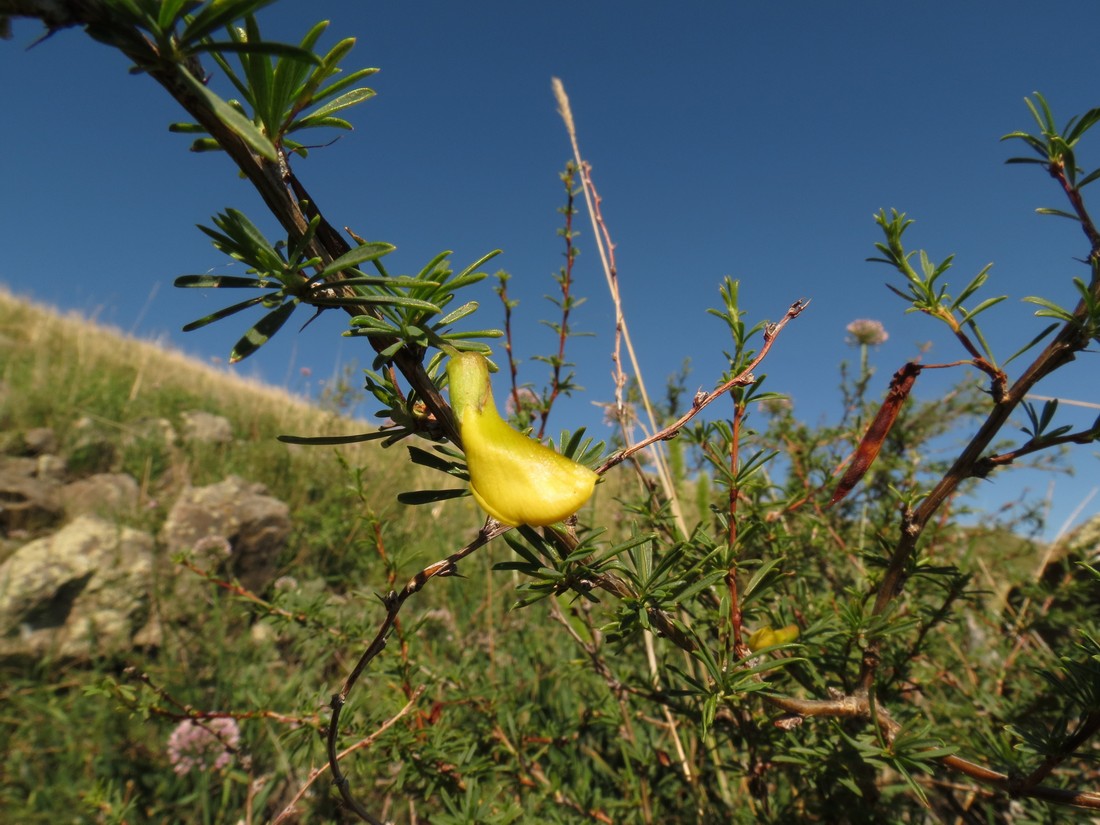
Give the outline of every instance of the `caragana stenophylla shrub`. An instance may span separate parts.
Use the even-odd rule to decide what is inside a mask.
[[[591,496],[598,477],[595,472],[514,429],[500,417],[494,402],[487,361],[481,354],[454,351],[447,366],[451,403],[459,428],[469,472],[471,493],[480,506],[492,517],[507,525],[545,526],[558,522],[575,513]]]

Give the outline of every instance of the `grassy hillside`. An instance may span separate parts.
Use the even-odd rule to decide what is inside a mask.
[[[805,484],[783,494],[777,475],[758,506],[742,491],[738,544],[712,541],[707,532],[731,507],[724,491],[698,486],[702,530],[662,548],[649,531],[668,527],[644,476],[615,474],[597,491],[593,524],[639,535],[615,548],[594,542],[572,555],[528,530],[481,549],[407,599],[383,653],[371,662],[341,714],[338,746],[353,751],[341,764],[358,798],[385,821],[420,824],[809,822],[837,821],[931,821],[1060,822],[1073,814],[932,777],[939,741],[968,754],[979,744],[995,750],[989,764],[1021,774],[1043,757],[1037,746],[1078,717],[1067,696],[1049,687],[1077,679],[1074,696],[1094,696],[1096,665],[1067,658],[1096,627],[1096,579],[1069,556],[1036,581],[1044,547],[1011,535],[992,515],[977,530],[942,520],[911,572],[912,588],[889,635],[866,619],[870,578],[883,565],[863,508],[856,519],[808,507]],[[335,449],[285,446],[276,435],[354,433],[369,425],[324,413],[294,397],[0,293],[0,444],[14,445],[32,428],[51,427],[69,479],[109,470],[137,478],[142,503],[120,519],[155,536],[181,490],[236,475],[262,484],[289,505],[294,529],[271,584],[254,593],[180,562],[151,540],[160,578],[148,590],[164,633],[131,649],[76,661],[51,657],[0,664],[0,823],[164,823],[352,822],[327,774],[326,726],[332,698],[383,620],[385,593],[400,590],[419,569],[471,540],[482,519],[468,498],[410,509],[395,504],[401,490],[457,486],[410,463],[402,446],[386,452],[373,443]],[[909,736],[907,762],[891,762],[875,730],[812,717],[791,728],[755,697],[774,686],[799,696],[831,696],[859,674],[863,638],[883,633],[884,702],[933,731]],[[731,656],[729,569],[741,571],[744,630],[799,627],[799,651]],[[166,443],[157,435],[160,418],[177,430],[191,409],[226,415],[237,437],[229,444]],[[920,444],[938,432],[942,404],[908,410],[901,427]],[[792,418],[778,417],[768,426],[786,450],[838,432],[810,432]],[[1097,774],[1085,755],[1064,760],[1058,782],[1094,788]],[[181,748],[213,730],[223,731],[199,767],[180,759]],[[881,476],[879,496],[865,499],[892,526],[895,506]],[[913,484],[906,455],[883,453],[899,478]],[[28,539],[25,534],[0,541],[0,561]],[[813,473],[828,478],[835,460],[821,452]],[[672,645],[679,620],[696,635]],[[686,655],[696,641],[710,658]]]
[[[265,484],[273,495],[289,504],[301,535],[313,543],[337,540],[324,535],[324,519],[334,512],[370,514],[391,525],[404,546],[408,539],[431,544],[441,538],[437,519],[425,518],[422,524],[408,524],[409,511],[402,507],[402,523],[394,523],[397,491],[414,487],[420,474],[407,460],[404,449],[381,450],[376,442],[331,448],[290,446],[275,440],[280,433],[327,435],[361,432],[373,428],[370,424],[343,419],[283,390],[240,377],[149,342],[137,340],[73,315],[63,316],[0,291],[0,428],[11,435],[36,426],[53,428],[72,476],[109,469],[131,473],[138,481],[156,520],[157,503],[165,507],[182,486],[211,484],[232,473]],[[179,431],[182,413],[198,409],[228,417],[236,437],[232,444],[171,450],[147,434],[150,419],[165,419]],[[448,504],[448,534],[460,534],[480,521],[469,501]],[[106,459],[80,450],[91,431],[114,444],[116,453]],[[356,469],[361,472],[361,489],[352,489]],[[340,556],[348,549],[337,546],[329,549]]]
[[[0,436],[8,444],[32,428],[50,427],[55,433],[69,480],[103,471],[127,472],[139,482],[142,505],[120,519],[155,535],[177,494],[187,485],[208,485],[233,474],[263,484],[290,507],[294,530],[279,568],[284,585],[252,602],[210,583],[192,618],[170,628],[162,647],[89,663],[40,661],[25,667],[8,664],[2,674],[0,732],[0,820],[15,822],[237,822],[242,806],[232,793],[260,780],[265,789],[250,802],[258,811],[297,784],[324,757],[315,727],[320,709],[362,644],[348,630],[366,635],[380,615],[377,594],[470,538],[482,520],[469,498],[411,510],[397,505],[396,493],[421,486],[427,472],[409,463],[403,446],[383,451],[376,442],[335,448],[290,446],[275,440],[280,433],[319,435],[362,432],[368,424],[341,419],[281,390],[264,386],[73,316],[63,316],[0,291]],[[228,774],[222,791],[196,786],[193,778],[174,775],[165,743],[177,722],[175,702],[239,714],[243,730],[242,752],[252,754],[253,769]],[[202,410],[228,417],[236,434],[231,444],[170,446],[150,435],[149,420],[166,419],[178,432],[184,411]],[[485,606],[456,579],[422,598],[418,613],[437,616],[429,637],[445,638],[444,629]],[[30,537],[0,539],[0,562]],[[168,559],[158,559],[167,576],[194,576]],[[488,572],[488,558],[472,561],[464,573]],[[379,713],[403,698],[392,694],[377,700]],[[485,622],[504,610],[494,603]],[[286,717],[281,723],[264,717],[275,712]]]

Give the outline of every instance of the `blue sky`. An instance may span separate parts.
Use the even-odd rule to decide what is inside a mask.
[[[1042,326],[1020,298],[1034,293],[1067,304],[1087,246],[1075,223],[1034,214],[1035,206],[1063,207],[1054,184],[1036,169],[1003,165],[1024,146],[999,143],[1000,135],[1032,125],[1022,98],[1039,89],[1062,121],[1100,103],[1099,60],[1078,36],[1100,24],[1100,7],[1091,0],[1065,1],[1053,18],[1026,2],[613,2],[282,2],[260,14],[266,36],[295,41],[320,17],[333,21],[324,45],[354,35],[359,44],[345,65],[382,67],[369,83],[379,96],[349,113],[357,129],[294,167],[332,223],[397,245],[390,271],[415,271],[439,250],[452,249],[460,266],[499,246],[505,253],[490,265],[509,270],[517,309],[517,349],[525,359],[555,343],[538,319],[552,316],[542,297],[556,289],[551,277],[561,263],[559,173],[571,150],[549,89],[552,75],[565,83],[615,242],[625,306],[650,388],[691,359],[691,387],[711,387],[723,368],[724,326],[707,314],[725,274],[741,280],[746,319],[777,318],[797,298],[811,298],[811,308],[785,332],[765,365],[769,388],[790,393],[801,417],[821,422],[839,415],[837,364],[857,355],[845,342],[845,326],[856,317],[882,320],[891,339],[872,355],[881,392],[893,371],[931,341],[927,362],[961,358],[944,328],[912,314],[882,285],[897,276],[866,260],[879,236],[871,214],[894,207],[916,219],[906,238],[938,259],[955,252],[954,285],[994,262],[988,293],[1011,297],[985,317],[990,343],[1003,360]],[[26,51],[40,30],[32,21],[16,21],[13,40],[0,43],[0,98],[4,119],[1,281],[18,294],[83,312],[142,336],[161,337],[205,360],[225,356],[245,325],[237,318],[185,335],[180,326],[228,302],[216,294],[172,289],[176,274],[233,271],[194,226],[227,207],[241,208],[274,237],[258,199],[219,156],[190,154],[187,139],[164,128],[182,115],[150,79],[127,74],[124,59],[72,30]],[[553,426],[600,425],[594,402],[610,399],[611,310],[588,226],[582,222],[575,290],[589,300],[575,315],[575,328],[595,335],[576,342],[571,354],[587,394],[557,411]],[[237,369],[298,391],[313,388],[343,361],[370,362],[365,343],[342,338],[343,317],[331,312],[301,334],[289,329]],[[1051,531],[1100,484],[1096,450],[1079,452],[1076,478],[1056,477]],[[1098,403],[1096,355],[1088,355],[1039,391]],[[1006,472],[988,496],[1046,495],[1048,478]],[[486,282],[477,326],[500,326],[500,310]],[[916,394],[933,398],[952,376],[925,373]],[[1078,158],[1088,170],[1100,163],[1099,132]],[[520,378],[541,384],[546,369],[528,360]],[[1067,422],[1089,423],[1096,410],[1066,409]],[[1099,495],[1084,508],[1084,516],[1100,511]]]

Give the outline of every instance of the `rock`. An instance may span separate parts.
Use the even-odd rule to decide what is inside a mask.
[[[67,464],[65,460],[59,456],[51,454],[44,454],[36,457],[36,464],[35,475],[42,480],[61,483],[67,474]]]
[[[148,615],[153,562],[153,537],[147,533],[114,525],[98,517],[82,516],[54,534],[23,545],[0,566],[0,658],[21,658],[47,655],[80,659],[105,656],[130,649],[135,631],[145,623]]]
[[[209,569],[226,569],[248,589],[259,592],[265,589],[273,578],[278,557],[284,548],[291,528],[288,505],[268,495],[265,486],[231,476],[221,482],[210,486],[185,490],[173,506],[161,531],[161,540],[169,554],[196,553],[201,556],[195,560]]]
[[[24,433],[23,438],[28,455],[37,456],[56,453],[58,445],[56,434],[51,428],[40,427],[28,430]]]
[[[54,432],[51,428],[42,427],[21,431],[9,431],[0,436],[0,453],[16,456],[36,456],[48,453],[54,453],[57,449],[57,440]]]
[[[137,508],[139,496],[139,487],[134,478],[124,473],[105,473],[91,476],[65,485],[60,491],[60,499],[67,515],[71,517],[85,514],[118,515],[133,512]]]
[[[188,411],[181,415],[184,441],[191,443],[230,443],[233,439],[232,427],[228,419],[217,415],[202,411]]]
[[[29,534],[55,524],[61,519],[62,509],[58,494],[58,484],[47,478],[41,478],[37,475],[38,461],[33,458],[0,457],[0,532],[8,536]]]

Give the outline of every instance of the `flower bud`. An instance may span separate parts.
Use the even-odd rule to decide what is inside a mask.
[[[598,477],[596,473],[517,431],[501,418],[494,404],[486,359],[478,353],[452,353],[447,367],[451,402],[458,424],[470,478],[470,490],[477,503],[492,517],[507,525],[543,526],[555,523],[576,512],[591,496]]]

